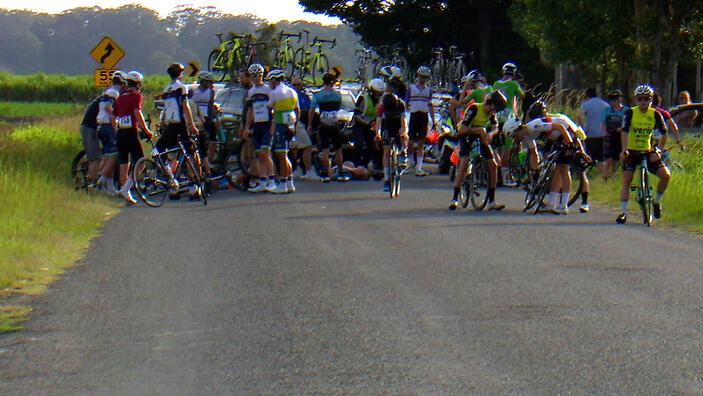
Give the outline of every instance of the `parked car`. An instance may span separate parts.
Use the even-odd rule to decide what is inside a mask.
[[[670,109],[670,112],[673,118],[677,121],[680,134],[695,134],[697,135],[703,133],[703,103],[692,103],[688,104],[675,106]],[[684,123],[680,122],[681,119],[685,119],[687,125],[683,125]]]

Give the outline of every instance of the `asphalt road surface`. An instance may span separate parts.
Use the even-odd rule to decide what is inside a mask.
[[[503,212],[447,211],[452,191],[446,176],[434,175],[421,179],[406,175],[400,197],[390,201],[378,181],[323,184],[299,181],[297,193],[280,196],[221,190],[205,206],[185,200],[168,202],[160,209],[136,204],[109,221],[82,260],[44,295],[30,300],[35,309],[23,331],[0,336],[0,394],[114,395],[270,395],[393,394],[416,395],[509,394],[702,394],[703,386],[703,241],[692,236],[636,223],[633,203],[630,225],[615,225],[615,209],[595,206],[590,214],[571,213],[567,216],[522,214],[518,190],[498,189],[497,198],[509,205]]]

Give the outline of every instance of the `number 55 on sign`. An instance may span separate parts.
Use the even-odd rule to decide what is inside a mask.
[[[118,69],[94,69],[94,84],[96,87],[107,86],[111,85],[112,81],[112,76]]]

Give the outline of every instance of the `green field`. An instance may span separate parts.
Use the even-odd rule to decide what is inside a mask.
[[[98,234],[104,221],[117,213],[124,204],[120,199],[74,191],[69,171],[71,159],[82,148],[78,128],[85,104],[45,103],[16,103],[2,102],[0,106],[0,199],[3,220],[0,225],[0,332],[20,329],[20,322],[27,317],[32,307],[12,305],[17,295],[39,293],[67,267],[81,259],[92,238]],[[703,208],[699,198],[703,193],[703,138],[687,136],[683,138],[688,151],[674,151],[673,157],[681,162],[685,170],[672,170],[673,177],[663,201],[664,217],[655,224],[703,235]],[[590,202],[606,204],[613,209],[613,222],[619,205],[620,172],[606,182],[597,175],[593,175]],[[636,217],[636,204],[630,201],[630,212]]]

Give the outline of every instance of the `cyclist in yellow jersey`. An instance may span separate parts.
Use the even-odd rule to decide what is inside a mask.
[[[295,136],[295,130],[300,114],[297,92],[289,86],[284,83],[285,73],[280,69],[273,69],[267,74],[270,90],[268,106],[273,110],[273,122],[271,123],[270,132],[273,137],[272,146],[275,158],[279,168],[279,183],[271,192],[275,194],[292,193],[296,190],[293,182],[292,171],[292,165],[288,156],[288,152],[292,138]]]
[[[627,221],[627,208],[634,169],[644,156],[649,172],[656,175],[659,179],[653,205],[653,214],[656,219],[661,218],[661,206],[660,201],[667,187],[670,177],[670,171],[661,160],[659,153],[659,146],[652,146],[652,136],[655,129],[662,133],[658,144],[662,146],[667,142],[667,129],[662,115],[652,107],[652,98],[655,90],[649,85],[643,84],[636,87],[634,91],[636,106],[626,110],[621,135],[623,150],[621,154],[623,174],[622,184],[620,193],[621,213],[616,219],[616,223],[623,224]]]
[[[489,171],[488,206],[490,210],[502,210],[506,205],[494,201],[497,182],[497,170],[498,164],[490,145],[493,138],[498,132],[498,124],[495,113],[504,109],[506,105],[506,100],[502,93],[496,91],[483,103],[473,104],[467,109],[465,117],[460,124],[458,132],[460,142],[460,159],[454,182],[453,198],[449,210],[456,210],[458,206],[458,197],[463,177],[466,173],[470,159],[473,141],[480,140],[481,155],[486,160]]]

